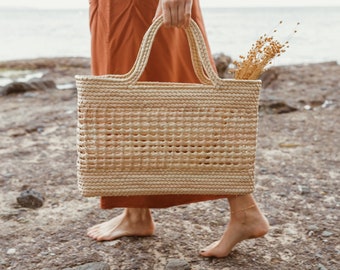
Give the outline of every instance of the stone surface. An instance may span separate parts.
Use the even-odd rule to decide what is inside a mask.
[[[153,209],[152,214],[157,225],[155,235],[151,237],[123,237],[117,245],[108,245],[89,239],[86,234],[87,228],[121,214],[122,209],[100,210],[98,198],[82,198],[77,191],[76,160],[77,97],[75,90],[34,91],[35,97],[26,98],[22,95],[0,96],[0,225],[0,265],[0,269],[14,269],[37,270],[63,269],[92,262],[107,262],[113,270],[153,270],[164,269],[168,258],[180,258],[189,262],[192,269],[202,270],[219,269],[289,270],[294,269],[318,269],[319,263],[329,270],[338,268],[340,228],[338,214],[340,168],[340,66],[334,63],[282,66],[276,68],[277,78],[271,81],[270,86],[261,90],[261,102],[272,101],[281,101],[297,109],[289,113],[273,114],[262,112],[259,117],[259,122],[256,167],[256,189],[254,194],[259,205],[270,221],[271,227],[269,234],[262,238],[241,243],[225,259],[206,259],[199,256],[198,251],[221,237],[229,217],[229,209],[226,199],[204,202],[163,209]],[[74,74],[90,74],[88,63],[85,68],[79,59],[20,60],[15,63],[0,63],[0,68],[44,68],[44,79],[52,79],[60,84],[74,82]],[[48,199],[38,211],[23,208],[14,203],[20,191],[32,187],[38,190]],[[300,195],[298,185],[307,185],[311,192],[305,196]],[[5,253],[12,248],[17,248],[13,256]],[[334,233],[327,237],[321,235],[324,230]],[[321,97],[329,103],[320,106]],[[302,108],[309,103],[312,110]]]

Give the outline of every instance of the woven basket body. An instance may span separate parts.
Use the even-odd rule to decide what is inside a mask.
[[[135,65],[129,73],[124,75],[90,76],[77,76],[78,103],[78,186],[83,196],[159,195],[164,194],[205,194],[210,195],[243,194],[251,193],[254,188],[254,171],[258,110],[258,99],[261,81],[222,80],[217,77],[210,64],[206,48],[198,27],[193,21],[187,31],[195,72],[202,83],[195,84],[147,82],[137,82],[145,67],[153,40],[162,20],[158,18],[145,35]]]

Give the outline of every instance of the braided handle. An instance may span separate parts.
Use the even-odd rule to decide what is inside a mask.
[[[216,86],[222,83],[222,79],[220,79],[211,64],[209,54],[207,49],[206,44],[201,31],[199,27],[193,19],[191,19],[190,22],[189,26],[186,30],[187,35],[189,42],[189,44],[195,42],[196,46],[191,46],[190,50],[192,51],[193,48],[197,48],[199,56],[200,62],[199,68],[202,69],[203,67],[211,83]],[[193,57],[191,61],[194,61]]]
[[[221,80],[212,67],[203,36],[200,29],[193,19],[191,19],[189,26],[185,31],[187,36],[190,49],[192,62],[195,73],[202,84],[209,84],[218,85]],[[130,84],[135,84],[141,76],[147,64],[151,50],[153,42],[157,33],[163,22],[163,17],[159,16],[151,25],[144,36],[137,56],[134,64],[130,71],[123,75],[107,75],[103,77],[113,78]]]

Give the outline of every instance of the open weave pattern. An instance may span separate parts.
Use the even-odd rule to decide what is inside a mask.
[[[156,22],[145,36],[133,71],[124,76],[77,76],[78,102],[78,177],[79,189],[84,196],[187,194],[201,194],[218,195],[251,193],[254,188],[254,167],[256,144],[258,95],[261,85],[261,81],[221,80],[210,74],[207,54],[203,39],[191,24],[188,35],[190,47],[195,50],[192,55],[200,58],[201,64],[196,63],[196,72],[200,72],[202,84],[167,83],[151,82],[136,82],[144,69],[155,33],[152,29],[159,27]],[[203,66],[210,80],[206,85],[207,79],[202,72]]]
[[[235,89],[217,90],[209,86],[187,89],[184,84],[163,84],[163,90],[160,83],[142,83],[135,85],[136,89],[113,89],[92,80],[78,83],[79,96],[78,153],[79,184],[83,194],[88,196],[101,195],[133,195],[164,194],[237,194],[248,193],[253,190],[253,177],[256,143],[257,111],[257,96],[259,85],[252,83],[252,90],[247,83],[242,90],[241,85],[231,81]]]

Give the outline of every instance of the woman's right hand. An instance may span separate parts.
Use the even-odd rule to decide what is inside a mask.
[[[194,0],[159,0],[159,2],[154,19],[158,18],[159,16],[163,15],[164,23],[165,26],[170,27],[184,27],[184,28],[188,27],[190,20],[191,16],[191,12],[193,1]]]

